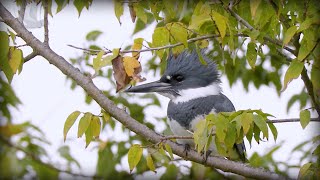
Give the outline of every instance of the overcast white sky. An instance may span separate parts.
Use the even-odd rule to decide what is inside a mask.
[[[95,114],[100,113],[100,107],[95,103],[89,106],[84,103],[84,96],[81,89],[77,88],[75,91],[71,91],[64,75],[57,68],[50,64],[43,58],[38,57],[24,65],[22,73],[18,76],[14,77],[12,85],[23,104],[18,111],[14,111],[14,118],[15,122],[19,122],[30,120],[44,131],[52,145],[48,150],[52,156],[54,161],[60,160],[55,151],[59,146],[64,144],[62,131],[65,119],[69,114],[75,110],[79,110],[83,112],[89,111]],[[122,25],[120,26],[114,14],[112,3],[93,3],[89,10],[83,10],[80,19],[76,10],[73,6],[65,8],[63,11],[49,19],[50,44],[53,50],[66,59],[70,58],[82,53],[78,50],[72,49],[66,45],[69,44],[80,46],[84,46],[85,35],[92,30],[100,30],[104,32],[98,43],[110,49],[121,47],[131,43],[133,38],[140,37],[150,40],[152,36],[152,28],[131,37],[134,26],[127,11],[122,18]],[[269,87],[263,86],[258,90],[251,84],[249,94],[243,90],[241,82],[236,83],[231,89],[229,86],[227,80],[224,76],[222,79],[222,88],[224,93],[233,103],[237,110],[244,109],[261,109],[265,112],[272,114],[278,118],[295,118],[299,117],[299,107],[297,103],[292,107],[290,112],[286,114],[286,107],[288,100],[292,95],[301,91],[303,84],[302,79],[295,80],[290,84],[285,92],[281,93],[281,98],[279,98],[273,86]],[[319,126],[314,123],[310,125],[303,131],[299,123],[276,124],[279,132],[277,144],[285,140],[284,147],[277,152],[275,158],[285,162],[290,155],[288,152],[301,141],[309,139],[316,131]],[[65,144],[70,145],[72,155],[79,161],[82,166],[82,172],[88,174],[94,174],[97,157],[96,149],[93,149],[92,143],[86,150],[85,147],[84,139],[76,139],[76,129],[74,126],[68,134],[69,139]],[[249,155],[256,151],[261,153],[276,144],[272,139],[267,142],[263,142],[259,145],[255,144],[250,148],[247,143],[247,150]],[[43,28],[37,29],[30,29],[38,38],[43,39]],[[164,106],[160,113],[166,114],[167,99],[161,96],[161,101]],[[105,83],[98,80],[93,80],[99,87],[103,87]],[[145,73],[143,76],[147,77],[147,81],[151,81],[156,79]],[[149,55],[147,53],[142,55],[141,59],[142,63],[146,60]],[[11,12],[18,10],[11,7]],[[25,51],[25,54],[30,51]]]

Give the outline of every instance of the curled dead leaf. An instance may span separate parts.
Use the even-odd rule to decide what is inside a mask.
[[[119,54],[117,57],[112,60],[112,64],[114,73],[113,74],[116,81],[117,86],[116,91],[117,92],[126,87],[131,81],[140,82],[147,80],[141,76],[140,73],[142,70],[140,62],[136,59],[137,58],[127,56],[123,57]]]
[[[118,55],[117,57],[112,60],[113,72],[114,72],[113,74],[116,81],[117,86],[116,91],[117,92],[122,89],[125,88],[125,87],[128,83],[129,85],[130,79],[126,72],[124,68],[122,57],[123,56]]]

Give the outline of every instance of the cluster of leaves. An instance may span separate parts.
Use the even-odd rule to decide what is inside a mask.
[[[1,168],[0,172],[2,178],[15,178],[32,177],[36,177],[40,179],[54,178],[58,178],[60,171],[61,170],[54,167],[55,163],[50,160],[51,159],[49,154],[47,154],[46,148],[50,146],[50,142],[45,138],[45,134],[38,127],[34,125],[29,122],[23,122],[25,123],[17,124],[9,123],[5,125],[0,125],[0,134],[1,154],[0,158]],[[80,168],[80,164],[71,155],[67,146],[61,146],[57,151],[60,156],[68,162],[68,164],[65,168],[71,170],[72,165],[74,164]],[[17,156],[17,152],[23,152],[23,156]],[[15,139],[13,144],[12,139]]]
[[[9,46],[9,36],[7,32],[1,31],[0,32],[0,43],[1,41],[0,48],[0,67],[6,76],[6,77],[11,84],[11,82],[14,75],[14,74],[19,73],[22,71],[22,67],[24,63],[22,50],[14,46]],[[15,38],[16,37],[14,33],[8,30],[10,34],[10,38],[14,45],[15,43]]]
[[[304,154],[303,155],[300,159],[300,164],[301,168],[300,169],[298,178],[301,179],[319,179],[320,177],[319,170],[320,172],[320,137],[319,135],[314,137],[311,141],[307,141],[303,142],[297,146],[292,150],[292,152],[296,151],[300,151]],[[301,163],[305,160],[308,162],[302,165]],[[303,150],[304,147],[308,146],[310,146],[306,149],[308,150]]]
[[[152,38],[152,42],[146,42],[151,47],[162,47],[179,43],[180,45],[172,48],[173,53],[176,54],[187,48],[200,48],[208,47],[207,40],[188,45],[188,39],[202,37],[206,35],[215,34],[221,36],[217,38],[208,40],[213,43],[213,47],[210,53],[224,71],[229,80],[230,85],[234,84],[238,78],[242,80],[244,86],[247,90],[251,81],[257,89],[262,85],[268,85],[271,83],[275,86],[279,95],[281,89],[285,90],[288,83],[299,76],[303,70],[304,62],[312,62],[311,80],[314,85],[314,90],[317,97],[319,97],[319,77],[318,53],[317,49],[319,36],[317,23],[319,20],[319,9],[316,5],[316,1],[311,1],[307,3],[300,2],[299,6],[294,2],[286,2],[283,4],[279,1],[270,1],[270,3],[263,3],[260,1],[241,1],[233,7],[238,15],[247,22],[253,26],[253,29],[246,27],[240,27],[238,20],[226,10],[227,5],[220,2],[205,2],[201,1],[197,2],[165,1],[148,1],[144,2],[129,2],[130,13],[132,18],[137,18],[135,33],[143,29],[153,21],[157,21],[157,26],[154,31]],[[297,53],[292,54],[297,57],[291,63],[286,60],[281,49],[287,45],[294,46]],[[115,14],[119,21],[124,10],[122,2],[115,1]],[[165,60],[168,54],[168,49],[160,49],[155,51],[157,56]],[[286,71],[283,88],[281,84],[282,67],[290,63],[290,68]],[[275,42],[271,43],[265,38],[273,38]],[[271,61],[271,68],[267,67],[268,61]],[[303,40],[299,43],[300,35]],[[248,69],[247,63],[252,68]]]
[[[193,135],[196,148],[199,152],[203,151],[207,151],[213,141],[214,142],[219,154],[225,157],[232,159],[239,159],[239,158],[234,150],[234,145],[239,144],[243,142],[245,136],[251,145],[254,136],[255,141],[259,144],[261,140],[261,136],[268,140],[269,136],[269,128],[272,133],[275,141],[278,133],[275,127],[272,123],[267,123],[268,116],[272,116],[272,115],[264,113],[260,110],[243,110],[235,112],[221,112],[217,114],[210,114],[206,116],[206,121],[201,121],[196,125],[196,129]]]

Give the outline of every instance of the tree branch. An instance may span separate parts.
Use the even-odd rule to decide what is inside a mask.
[[[0,2],[0,15],[6,23],[8,25],[18,33],[20,34],[23,40],[27,43],[42,56],[59,69],[66,75],[76,81],[87,93],[90,96],[106,111],[126,127],[137,134],[145,138],[152,143],[157,143],[161,141],[163,137],[137,121],[130,116],[123,110],[119,108],[109,99],[104,95],[102,91],[97,88],[92,81],[91,78],[86,76],[80,72],[63,58],[49,48],[48,48],[35,37],[18,21],[14,18],[8,10]],[[208,157],[206,162],[203,162],[203,158],[200,154],[193,150],[190,150],[187,157],[184,151],[184,146],[167,140],[167,143],[172,149],[175,154],[186,159],[222,170],[222,171],[231,172],[247,177],[261,179],[285,179],[284,177],[275,173],[259,168],[254,168],[242,163],[232,161],[217,157]]]
[[[34,51],[28,55],[25,57],[24,56],[24,61],[25,63],[32,59],[38,55],[40,55],[35,51]]]
[[[49,35],[48,20],[48,12],[49,14],[48,10],[49,6],[48,8],[48,1],[46,0],[44,2],[43,0],[44,14],[44,44],[49,47]]]
[[[22,0],[21,2],[21,6],[18,12],[19,16],[18,17],[19,21],[23,24],[25,14],[26,6],[27,5],[26,0]]]
[[[2,142],[6,145],[17,150],[22,152],[27,156],[29,157],[34,161],[40,164],[45,167],[58,172],[63,173],[69,174],[73,176],[76,176],[86,178],[100,179],[104,179],[103,177],[95,176],[91,176],[82,174],[74,173],[70,171],[59,169],[50,164],[43,162],[42,160],[32,153],[31,153],[20,147],[13,144],[8,140],[1,136],[0,137],[0,141]]]
[[[145,52],[150,51],[159,50],[176,47],[177,46],[183,45],[183,43],[179,42],[179,43],[167,45],[166,46],[162,46],[153,48],[149,48],[138,50],[120,50],[120,53],[127,54],[125,53],[140,52]],[[220,35],[216,34],[209,34],[211,35],[206,35],[194,38],[189,38],[191,39],[187,40],[187,43],[192,43],[200,40],[214,38],[220,37]],[[99,53],[101,51],[99,50],[83,48],[72,45],[67,45],[70,47],[81,50],[86,51],[86,52],[94,55]],[[240,34],[236,34],[233,36],[246,37],[248,36],[242,33],[238,33]],[[106,54],[112,53],[112,50],[106,50],[105,53]],[[228,36],[230,35],[225,35]]]
[[[301,78],[303,81],[306,87],[308,93],[311,98],[312,101],[317,112],[319,117],[318,118],[320,121],[320,106],[315,98],[313,89],[313,85],[307,73],[307,71],[305,67],[303,67],[303,69],[301,73]]]

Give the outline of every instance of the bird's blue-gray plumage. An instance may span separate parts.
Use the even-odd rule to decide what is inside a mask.
[[[166,70],[160,80],[131,88],[126,91],[129,92],[157,92],[171,99],[167,108],[168,123],[173,133],[180,136],[190,135],[190,131],[193,131],[197,122],[204,119],[209,113],[229,112],[236,111],[232,103],[226,96],[222,94],[219,86],[220,80],[218,71],[215,63],[202,52],[201,53],[206,65],[200,62],[198,55],[194,49],[192,52],[186,50],[176,57],[172,55],[168,58]],[[238,153],[240,159],[244,161],[245,159],[244,153],[245,149],[244,143],[234,145],[235,149]],[[176,140],[186,145],[194,142],[192,140]]]
[[[191,122],[196,116],[201,115],[206,115],[210,113],[214,109],[215,114],[216,113],[223,112],[230,112],[235,111],[235,109],[233,105],[229,99],[224,95],[220,93],[219,95],[213,95],[205,97],[194,99],[187,102],[179,103],[174,103],[171,101],[169,102],[167,110],[167,115],[169,119],[173,119],[178,121],[179,124],[187,129],[191,129],[190,124]]]

